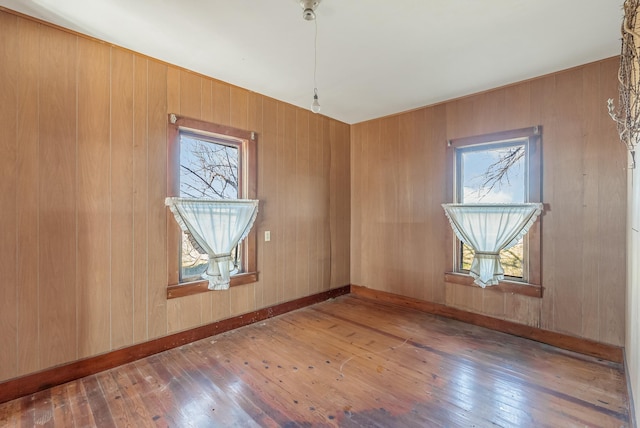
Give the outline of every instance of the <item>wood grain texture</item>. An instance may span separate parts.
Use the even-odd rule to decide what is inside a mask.
[[[229,116],[230,126],[240,129],[251,131],[248,127],[248,119],[249,97],[248,99],[249,92],[241,88],[231,87],[229,97],[230,107]],[[237,315],[249,312],[255,309],[255,284],[251,283],[236,287],[232,287],[230,291],[230,302],[231,306],[230,311],[231,315]]]
[[[111,193],[110,197],[111,213],[110,223],[111,253],[111,306],[117,308],[120,316],[110,318],[111,348],[119,348],[133,344],[134,338],[134,268],[135,264],[134,249],[134,195],[133,191],[134,183],[134,55],[111,48],[111,118],[110,125],[111,147],[111,167],[110,176]]]
[[[110,222],[111,206],[111,180],[110,99],[110,50],[108,46],[79,38],[78,43],[77,89],[77,210],[76,277],[77,287],[76,298],[78,339],[78,356],[82,358],[111,350],[110,336],[111,300],[111,226]]]
[[[625,281],[625,155],[600,99],[615,98],[617,58],[612,58],[540,78],[410,112],[352,125],[351,130],[351,214],[351,281],[377,290],[440,303],[478,313],[618,346],[622,345]],[[453,268],[452,234],[441,207],[454,193],[445,183],[453,160],[446,158],[446,140],[527,127],[543,125],[542,174],[542,196],[547,208],[542,218],[541,251],[543,296],[540,302],[508,292],[500,296],[492,291],[447,282],[443,274]],[[420,253],[419,261],[412,257]]]
[[[76,267],[77,219],[77,141],[76,137],[77,115],[76,101],[77,97],[76,69],[77,63],[77,37],[42,26],[38,28],[40,34],[39,111],[39,188],[40,202],[39,206],[38,277],[41,282],[38,295],[41,367],[49,367],[78,358],[78,327],[76,318],[77,300]]]
[[[168,330],[167,321],[167,302],[166,298],[167,274],[167,235],[166,231],[167,213],[164,203],[166,196],[167,154],[167,66],[149,60],[148,65],[147,120],[148,132],[148,174],[147,178],[148,206],[148,221],[147,225],[148,237],[148,300],[147,311],[148,338],[154,338],[166,335]]]
[[[293,195],[297,203],[293,208],[294,220],[292,227],[295,233],[295,252],[298,260],[292,268],[295,273],[295,296],[307,295],[309,291],[309,252],[310,248],[309,229],[311,206],[311,200],[304,197],[309,186],[310,177],[309,164],[309,122],[311,113],[307,111],[297,111],[296,122],[296,129],[295,172],[299,179],[294,181]]]
[[[332,229],[330,252],[331,256],[331,277],[330,286],[334,288],[350,282],[350,241],[339,238],[350,236],[350,200],[351,190],[349,176],[343,173],[350,170],[350,150],[349,143],[350,133],[348,125],[335,121],[330,121],[330,185],[329,189],[331,214],[330,218]]]
[[[357,426],[631,426],[622,365],[579,355],[553,347],[409,309],[345,296],[171,350],[126,365],[0,405],[0,423],[13,428],[45,423],[58,426]]]
[[[18,80],[19,64],[14,60],[18,55],[18,19],[13,16],[5,15],[0,17],[0,36],[6,39],[0,47],[0,62],[7,65],[0,68],[0,126],[3,130],[3,137],[0,141],[0,169],[4,177],[0,185],[0,237],[0,255],[0,274],[5,282],[0,289],[0,336],[6,345],[0,357],[0,379],[15,376],[18,371],[17,363],[18,345],[18,300],[16,247],[17,237],[17,201],[20,196],[16,193],[17,179],[16,162],[18,149],[17,130],[18,98]]]
[[[35,371],[41,367],[39,328],[39,283],[38,278],[39,248],[38,244],[39,236],[38,224],[39,208],[39,128],[32,125],[38,122],[39,112],[39,41],[38,25],[30,21],[18,20],[18,38],[20,46],[18,60],[19,73],[18,86],[17,131],[16,138],[21,143],[17,146],[16,163],[16,193],[21,198],[16,198],[17,224],[16,260],[17,264],[16,286],[20,284],[18,288],[18,300],[16,306],[18,313],[17,334],[19,338],[17,360],[18,368],[16,376]]]
[[[296,234],[296,210],[298,202],[295,192],[297,178],[295,165],[296,159],[296,134],[297,124],[296,119],[297,111],[293,106],[283,105],[283,131],[282,138],[283,159],[281,187],[283,202],[281,214],[288,222],[281,230],[283,258],[280,268],[283,272],[282,301],[286,300],[286,296],[295,295],[296,291],[295,275],[296,271],[296,266],[299,262],[295,244]]]
[[[623,363],[623,349],[620,347],[564,334],[541,329],[536,327],[528,326],[463,310],[449,306],[418,300],[400,295],[371,289],[353,284],[350,291],[357,296],[381,302],[389,303],[423,311],[436,315],[446,317],[498,331],[537,341],[568,350],[618,363]]]
[[[258,198],[258,186],[260,173],[259,166],[262,164],[259,162],[260,156],[258,149],[261,145],[261,140],[260,136],[263,131],[263,97],[253,92],[248,92],[247,119],[247,123],[246,128],[254,132],[253,139],[255,142],[254,150],[250,152],[248,162],[248,171],[255,171],[247,184],[248,191],[248,195],[253,198]],[[258,224],[244,242],[246,254],[258,254],[255,258],[250,258],[250,265],[247,270],[252,271],[257,271],[257,266],[263,266],[262,262],[257,259],[262,255],[261,247],[264,240],[257,238],[264,236]],[[249,307],[256,308],[264,307],[264,301],[263,297],[264,289],[263,285],[256,280],[251,282],[251,287],[248,287],[253,296],[250,296]]]
[[[7,286],[2,288],[2,351],[0,355],[0,380],[10,379],[152,339],[316,293],[349,283],[349,262],[343,255],[349,249],[349,187],[339,184],[349,181],[349,126],[321,116],[312,115],[291,105],[76,34],[1,10],[0,40],[3,137],[0,145],[3,182],[2,236],[10,236],[0,243],[0,270]],[[167,300],[168,279],[177,275],[177,254],[169,254],[171,228],[175,226],[165,207],[169,156],[167,144],[168,113],[177,113],[258,133],[257,183],[250,183],[261,202],[256,227],[260,229],[258,273],[266,278],[238,286],[235,290]],[[272,242],[263,243],[264,229],[272,231]],[[305,153],[296,149],[304,140]]]
[[[264,202],[260,202],[260,226],[258,233],[259,246],[258,251],[260,266],[271,266],[271,269],[261,269],[261,282],[263,301],[263,305],[271,305],[278,302],[278,290],[280,270],[277,265],[279,241],[274,239],[266,243],[263,238],[265,231],[269,231],[272,237],[277,238],[279,234],[278,228],[280,224],[278,214],[279,207],[278,200],[278,117],[278,102],[272,99],[263,99],[263,131],[260,136],[260,145],[258,149],[259,163],[258,167],[259,197]]]
[[[597,316],[583,316],[581,320],[582,334],[594,331],[600,333],[598,323],[600,318],[599,277],[600,245],[594,245],[600,239],[599,214],[599,199],[600,163],[601,154],[598,149],[603,137],[601,119],[599,110],[601,93],[600,84],[601,77],[600,64],[593,64],[584,68],[584,85],[594,89],[585,92],[583,105],[584,111],[582,127],[584,131],[583,135],[585,152],[583,160],[583,182],[584,190],[582,206],[584,215],[581,235],[585,238],[581,256],[584,261],[584,266],[582,270],[582,283],[583,307],[594,312]]]
[[[48,388],[54,385],[58,385],[130,362],[207,337],[254,323],[349,293],[350,287],[345,286],[261,309],[248,314],[240,315],[183,332],[177,333],[107,353],[77,361],[12,380],[0,383],[0,403],[28,394]]]
[[[600,284],[599,295],[601,319],[606,320],[599,325],[601,338],[615,337],[617,343],[624,343],[625,305],[626,298],[625,293],[607,291],[617,290],[617,281],[624,282],[626,278],[626,272],[629,267],[626,263],[627,248],[617,244],[622,241],[627,241],[627,233],[625,229],[624,221],[610,221],[619,218],[621,212],[626,214],[627,204],[627,195],[629,190],[626,186],[626,174],[610,174],[602,173],[599,180],[598,203],[599,211],[598,216],[601,221],[599,225],[601,232],[605,238],[600,247],[601,260],[599,274]],[[628,170],[627,150],[620,150],[620,142],[616,130],[609,125],[609,118],[605,115],[600,114],[599,119],[601,136],[603,144],[600,149],[601,157],[604,161],[600,167],[605,171],[613,171],[624,172]],[[614,98],[618,90],[618,82],[604,76],[618,75],[618,64],[613,61],[600,63],[599,70],[601,74],[600,98]],[[617,154],[622,151],[622,156],[613,154]]]
[[[562,264],[556,263],[554,313],[554,326],[557,330],[572,334],[582,334],[583,295],[579,281],[574,280],[581,277],[584,238],[581,229],[578,234],[573,231],[574,224],[582,224],[585,214],[583,203],[584,186],[582,162],[584,156],[576,156],[576,152],[584,154],[581,120],[583,101],[583,94],[581,82],[583,77],[583,69],[577,69],[557,74],[555,87],[557,120],[563,125],[557,127],[555,137],[563,143],[546,148],[543,161],[544,171],[553,171],[552,181],[548,185],[554,188],[553,198],[544,200],[551,205],[551,210],[555,215],[555,225],[553,239],[546,245],[555,247],[555,253],[562,259]],[[597,308],[589,308],[596,310],[589,316],[597,316]]]
[[[148,325],[147,321],[148,305],[148,266],[149,262],[148,241],[148,172],[149,168],[148,155],[147,99],[148,91],[148,59],[135,55],[134,60],[133,128],[133,180],[132,187],[133,209],[133,309],[133,343],[139,343],[148,339]]]

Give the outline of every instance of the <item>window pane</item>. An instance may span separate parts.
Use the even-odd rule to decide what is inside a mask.
[[[237,199],[241,196],[239,192],[239,150],[237,146],[221,144],[181,135],[180,140],[180,196],[192,198],[223,199]],[[201,254],[194,246],[188,235],[183,232],[181,242],[180,281],[197,280],[206,269],[208,265],[209,258],[207,254]],[[230,263],[230,270],[232,274],[241,271],[240,258],[240,244],[231,254],[233,259]]]
[[[461,203],[520,203],[525,202],[525,147],[521,144],[516,145],[500,146],[491,148],[460,151],[460,181],[459,198]]]
[[[497,145],[481,146],[458,150],[459,164],[458,198],[460,203],[521,203],[526,202],[526,167],[525,158],[526,152],[524,144],[518,142]],[[509,250],[502,251],[500,255],[501,262],[507,276],[518,278],[523,278],[524,274],[523,266],[524,252],[523,240]],[[460,260],[459,267],[463,272],[470,269],[474,253],[470,247],[463,243],[460,247]]]
[[[181,135],[180,142],[180,197],[223,199],[239,199],[238,186],[238,172],[239,158],[238,147],[204,141]]]
[[[523,238],[515,246],[507,250],[500,251],[500,260],[506,276],[517,278],[523,278],[523,265],[524,251]],[[460,269],[464,271],[469,271],[473,260],[474,250],[466,244],[462,243],[461,248],[460,265]]]

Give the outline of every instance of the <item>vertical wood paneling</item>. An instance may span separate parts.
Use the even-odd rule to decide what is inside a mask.
[[[148,273],[149,267],[148,238],[148,125],[147,103],[148,99],[148,60],[139,56],[134,56],[133,130],[133,207],[133,257],[134,261],[133,270],[133,343],[138,343],[148,338]]]
[[[360,189],[364,188],[363,182],[365,177],[363,164],[366,162],[366,152],[363,146],[365,124],[362,123],[350,126],[350,168],[351,174],[350,178],[352,190],[350,200],[351,217],[350,248],[350,261],[351,283],[357,285],[365,283],[363,279],[362,270],[362,224],[363,198]]]
[[[230,126],[241,129],[248,129],[248,91],[235,87],[231,87],[229,96],[230,102]],[[241,285],[243,286],[233,287],[230,291],[231,315],[236,315],[248,312],[254,309],[255,305],[255,301],[254,284]]]
[[[602,102],[615,95],[617,60],[610,59],[545,77],[407,113],[351,126],[352,217],[351,270],[353,283],[381,290],[437,302],[484,314],[617,345],[622,344],[625,261],[625,240],[623,228],[625,212],[624,155]],[[498,293],[474,287],[444,283],[443,273],[452,268],[451,232],[439,204],[452,199],[452,189],[445,189],[449,166],[445,156],[445,140],[535,125],[543,125],[543,199],[547,207],[542,219],[542,299]],[[420,207],[419,185],[426,193],[426,203]],[[423,252],[416,272],[413,254]],[[422,249],[419,234],[427,235],[427,245]],[[419,135],[422,142],[414,146],[407,142]],[[428,221],[423,233],[417,219]],[[423,131],[416,128],[416,120],[423,123]]]
[[[504,310],[506,315],[506,319],[535,327],[540,327],[540,311],[541,299],[532,299],[526,296],[515,294],[505,296],[505,306]]]
[[[230,87],[222,82],[214,81],[212,86],[213,100],[213,122],[223,125],[230,126]]]
[[[280,267],[283,271],[283,295],[282,300],[288,300],[290,296],[296,296],[296,291],[295,274],[298,261],[298,257],[295,244],[296,234],[296,208],[298,203],[295,192],[296,184],[296,171],[295,167],[297,146],[296,145],[296,109],[288,105],[283,105],[283,119],[284,123],[283,138],[283,169],[284,175],[280,183],[279,190],[282,195],[281,208],[282,217],[286,222],[282,230],[283,242],[283,246],[282,250],[284,258]]]
[[[295,273],[295,296],[300,297],[309,294],[309,236],[310,202],[306,196],[306,192],[309,187],[309,130],[310,112],[298,109],[296,120],[295,180],[293,194],[297,202],[293,207],[294,221],[291,226],[295,229],[295,238],[292,244],[295,248],[297,261],[292,267]]]
[[[311,115],[309,126],[309,176],[310,181],[307,190],[307,198],[309,202],[309,213],[310,217],[309,228],[309,294],[319,293],[322,289],[322,267],[323,251],[321,245],[321,238],[323,231],[323,197],[324,195],[322,182],[322,161],[323,157],[322,148],[322,117],[317,115]]]
[[[201,119],[202,105],[202,101],[201,78],[195,74],[182,70],[178,70],[179,78],[179,106],[171,106],[171,100],[168,100],[168,110],[177,108],[181,115],[198,119]],[[175,83],[171,80],[169,76],[175,72],[172,67],[168,72],[168,94],[171,93]]]
[[[286,195],[283,190],[286,182],[285,158],[284,160],[285,146],[285,127],[284,104],[278,101],[276,115],[277,132],[276,141],[276,157],[277,161],[275,173],[276,175],[276,186],[277,192],[273,199],[277,208],[277,218],[281,219],[285,218],[286,212]],[[288,223],[279,223],[283,226],[275,229],[272,239],[275,235],[276,255],[276,302],[282,302],[284,298],[285,274],[285,251],[286,247],[285,238],[285,228]]]
[[[425,241],[426,232],[425,228],[424,215],[426,209],[423,190],[414,184],[424,180],[422,170],[426,160],[423,155],[426,148],[425,144],[417,144],[417,111],[398,117],[398,163],[401,167],[398,172],[399,221],[398,234],[398,258],[405,263],[399,273],[401,287],[409,292],[422,289],[424,282],[425,270],[422,264],[426,252]]]
[[[261,147],[261,136],[263,133],[263,96],[249,91],[248,96],[247,121],[247,129],[251,130],[256,133],[257,145]],[[263,284],[260,282],[253,284],[249,287],[249,307],[253,310],[264,306],[264,300],[263,296],[264,290]],[[263,266],[263,251],[264,235],[260,223],[254,226],[258,229],[257,246],[258,266]],[[258,150],[257,157],[257,171],[258,177],[260,177],[261,155],[262,150]],[[259,194],[256,195],[259,200]]]
[[[584,217],[583,202],[584,184],[582,166],[583,151],[581,125],[582,105],[582,68],[557,74],[556,79],[557,113],[561,124],[558,128],[557,137],[562,143],[549,147],[545,146],[546,151],[543,160],[544,171],[553,170],[554,180],[551,184],[554,188],[554,198],[549,201],[553,211],[559,214],[554,220],[557,226],[552,241],[545,246],[554,245],[556,254],[562,256],[562,264],[556,263],[555,318],[555,328],[571,334],[580,335],[582,326],[581,319],[583,311],[583,295],[580,281],[574,280],[581,277],[581,261],[584,238],[581,233],[574,233],[574,225],[581,225]]]
[[[504,109],[502,113],[504,116],[504,126],[516,129],[542,123],[531,118],[531,99],[530,94],[531,88],[528,82],[508,87],[504,89],[505,95]],[[498,317],[500,313],[504,313],[508,319],[518,322],[522,322],[528,325],[538,326],[540,315],[540,301],[537,299],[532,299],[516,294],[503,294],[501,300],[497,297],[493,297],[493,303],[487,308],[485,300],[485,309],[492,309]],[[530,276],[533,283],[539,283],[542,279]],[[530,275],[534,273],[530,271]]]
[[[621,172],[627,170],[627,151],[621,143],[615,129],[609,121],[609,117],[601,110],[600,115],[602,146],[602,163],[599,167],[604,171],[614,171],[618,174],[602,174],[598,183],[600,230],[600,254],[602,258],[599,272],[600,284],[599,290],[600,312],[599,335],[601,340],[619,345],[624,343],[625,320],[624,313],[626,296],[621,285],[626,282],[626,248],[621,243],[626,241],[625,221],[621,220],[620,213],[626,211],[627,198],[626,177]],[[617,77],[619,64],[615,61],[608,61],[600,64],[601,80],[601,99],[616,98],[618,91]]]
[[[201,119],[209,122],[213,122],[213,110],[212,87],[212,81],[207,79],[201,78],[200,81],[200,96],[199,98],[201,103],[200,114]]]
[[[113,47],[18,17],[1,11],[0,36],[2,113],[4,139],[0,145],[3,179],[3,236],[13,236],[0,242],[0,268],[7,287],[2,288],[2,351],[0,355],[0,380],[50,367],[206,323],[349,283],[349,126],[266,97]],[[258,250],[260,282],[222,291],[166,301],[166,287],[177,275],[177,256],[167,254],[170,223],[164,201],[167,194],[167,114],[171,112],[258,132],[258,187],[261,211],[255,227],[271,231],[272,242],[265,243],[261,232]]]
[[[543,125],[543,146],[542,153],[543,157],[542,164],[542,200],[547,203],[554,200],[555,188],[554,183],[555,170],[552,165],[554,160],[549,142],[558,141],[558,125],[556,109],[556,97],[555,93],[556,85],[555,74],[531,82],[531,108],[532,122]],[[556,262],[558,255],[554,245],[544,245],[545,242],[552,244],[555,238],[556,223],[554,219],[559,212],[552,207],[541,215],[542,226],[542,240],[543,244],[542,261],[544,296],[541,304],[540,327],[547,329],[554,329],[555,321],[556,281]]]
[[[17,224],[17,273],[16,284],[18,291],[17,309],[18,313],[18,352],[17,357],[18,375],[35,371],[41,367],[40,362],[39,318],[40,314],[38,295],[39,291],[38,268],[39,261],[38,243],[39,235],[38,222],[39,200],[39,130],[37,125],[39,114],[39,43],[39,25],[30,21],[18,19],[19,54],[18,59],[19,74],[18,85],[17,137],[16,172],[16,194],[21,196],[16,198]],[[11,28],[3,25],[3,29]]]
[[[361,272],[363,284],[357,285],[364,285],[387,291],[380,282],[380,268],[379,261],[375,259],[377,251],[384,243],[380,238],[380,230],[376,225],[374,234],[371,230],[371,221],[378,220],[379,212],[376,201],[380,194],[372,187],[370,191],[364,192],[362,187],[352,191],[360,193],[362,200],[362,215],[359,222],[359,226],[361,230],[361,261],[362,265]],[[377,169],[375,163],[380,144],[380,121],[367,122],[363,130],[362,146],[366,146],[366,154],[363,158],[363,163],[361,170],[364,178],[363,184],[368,187],[373,186],[375,173]]]
[[[331,139],[330,186],[329,190],[330,198],[332,232],[331,243],[331,260],[332,274],[331,287],[340,287],[350,282],[350,242],[343,237],[350,237],[350,181],[349,177],[350,155],[349,140],[350,136],[349,127],[343,123],[332,121],[330,137]]]
[[[602,145],[602,137],[600,120],[602,107],[600,101],[600,70],[599,64],[592,64],[584,68],[583,91],[584,95],[583,136],[584,145],[583,166],[583,181],[584,191],[582,204],[583,214],[582,234],[584,241],[581,255],[584,265],[582,272],[582,293],[583,311],[581,318],[581,335],[587,335],[591,332],[597,333],[594,339],[599,339],[598,323],[600,318],[599,309],[599,298],[598,291],[600,282],[599,273],[600,252],[599,237],[599,206],[598,183],[600,179],[599,166],[602,155],[599,149]],[[585,315],[585,310],[593,312]]]
[[[167,66],[153,61],[148,61],[148,92],[147,96],[148,120],[148,262],[148,329],[149,339],[165,335],[167,331],[166,289],[167,285],[167,236],[166,232],[167,214],[164,202],[166,195],[166,182],[167,172],[166,161],[167,145],[166,141],[167,123]]]
[[[508,126],[516,129],[525,128],[531,126],[531,110],[530,87],[530,83],[526,82],[521,84],[510,86],[504,89],[504,109],[502,113],[505,117],[504,126]]]
[[[134,196],[134,61],[133,54],[116,49],[111,49],[111,205],[111,312],[119,315],[111,318],[111,337],[112,347],[117,349],[133,343],[134,331]]]
[[[376,202],[377,222],[380,230],[378,248],[385,248],[385,251],[376,251],[375,259],[380,268],[380,279],[387,290],[395,289],[406,290],[401,268],[399,229],[399,210],[401,202],[399,190],[400,172],[402,167],[399,163],[399,154],[397,150],[389,150],[388,141],[397,140],[399,131],[399,116],[393,116],[382,119],[380,129],[380,140],[377,148],[379,157],[375,170],[373,190],[377,193],[375,198]],[[387,195],[397,195],[389,200]],[[370,229],[369,233],[376,233]]]
[[[333,233],[331,211],[331,206],[336,203],[331,192],[331,165],[337,155],[332,152],[331,135],[330,131],[331,125],[331,121],[326,118],[322,118],[322,140],[323,154],[322,158],[323,192],[323,236],[321,237],[322,245],[322,283],[323,291],[329,289],[333,283],[332,272],[333,255],[331,251],[332,247]]]
[[[78,353],[81,358],[110,350],[111,273],[110,208],[110,173],[111,169],[110,146],[110,47],[78,37],[77,94],[78,111],[77,136],[77,241],[76,252],[77,309]]]
[[[0,237],[0,274],[4,283],[0,288],[0,335],[4,348],[0,354],[0,378],[7,378],[17,375],[18,327],[18,300],[16,266],[17,210],[16,175],[18,91],[18,63],[14,60],[18,55],[17,18],[9,15],[0,15],[0,36],[6,41],[0,45],[0,82],[0,126],[4,135],[0,139],[0,169],[4,178],[0,181]]]
[[[263,131],[260,136],[258,150],[259,158],[258,171],[259,177],[258,196],[261,201],[260,205],[261,215],[261,224],[263,232],[268,230],[271,234],[271,241],[264,243],[264,233],[258,233],[258,241],[263,243],[259,253],[261,269],[260,280],[263,290],[263,306],[269,306],[278,302],[279,270],[277,259],[279,244],[279,235],[277,227],[280,223],[278,215],[278,140],[278,103],[271,99],[265,98],[263,104]]]
[[[428,186],[424,186],[428,191],[429,204],[429,241],[428,245],[430,258],[433,260],[427,285],[433,293],[433,301],[437,303],[445,303],[445,285],[441,279],[441,272],[443,268],[450,269],[446,264],[448,257],[447,252],[451,250],[450,241],[445,241],[446,235],[442,234],[442,230],[449,230],[448,220],[442,215],[440,203],[448,202],[445,183],[437,178],[446,174],[446,143],[447,139],[446,128],[446,105],[440,105],[428,110],[425,113],[428,118],[427,124],[430,136],[429,168],[425,168],[429,173]],[[442,247],[442,251],[434,250]]]
[[[39,153],[40,179],[39,246],[39,272],[40,345],[42,366],[47,367],[76,359],[78,354],[76,311],[76,214],[77,194],[76,171],[76,71],[77,37],[43,26],[40,30],[40,55],[39,86],[40,90],[39,105],[40,148]]]

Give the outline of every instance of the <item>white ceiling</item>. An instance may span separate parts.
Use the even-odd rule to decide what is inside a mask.
[[[318,29],[317,86],[323,114],[350,124],[428,105],[620,54],[621,0],[323,0],[316,12]],[[302,9],[296,0],[0,0],[0,5],[298,106],[309,109],[313,93],[313,67],[314,23],[302,20]]]

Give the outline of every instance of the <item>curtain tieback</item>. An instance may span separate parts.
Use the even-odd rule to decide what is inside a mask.
[[[500,253],[498,252],[490,252],[476,251],[475,254],[477,257],[482,258],[492,258],[499,257]]]

